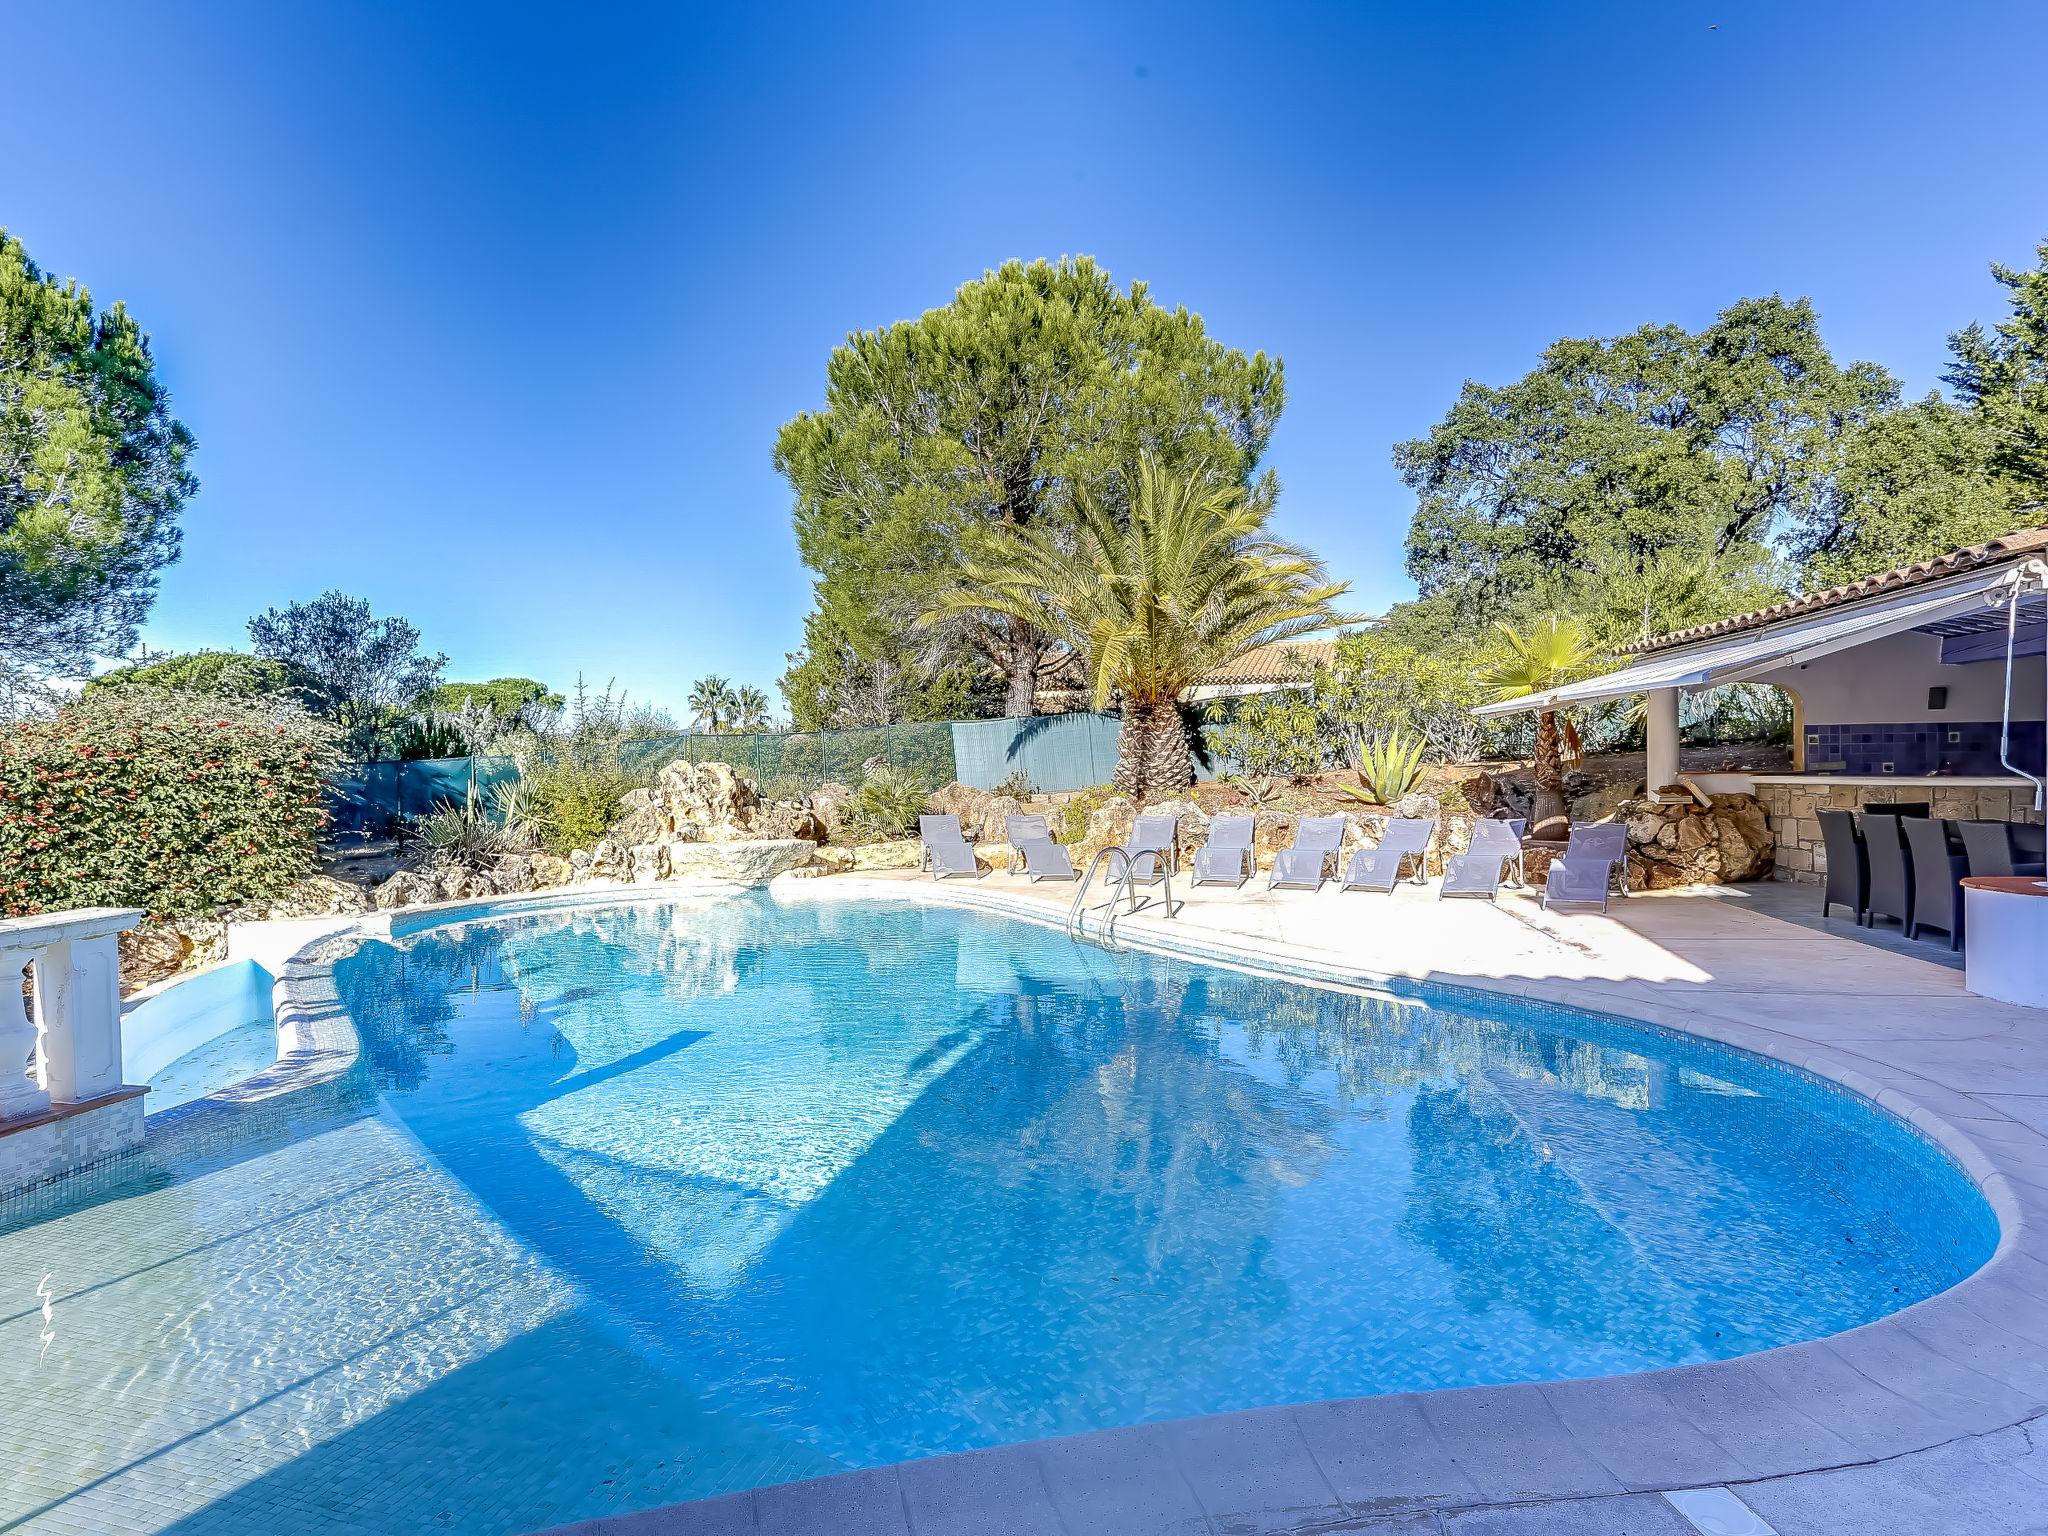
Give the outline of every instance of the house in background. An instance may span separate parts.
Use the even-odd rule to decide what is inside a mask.
[[[1307,686],[1316,667],[1332,664],[1336,656],[1336,640],[1297,640],[1260,647],[1209,674],[1182,695],[1184,701],[1196,703]],[[1041,714],[1058,714],[1086,710],[1092,705],[1084,669],[1072,653],[1064,652],[1043,666],[1033,701]]]

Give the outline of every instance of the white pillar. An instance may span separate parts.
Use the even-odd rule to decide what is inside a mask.
[[[122,1064],[118,940],[110,933],[52,944],[39,959],[38,970],[48,972],[36,995],[42,1034],[45,1085],[55,1102],[84,1102],[121,1087]]]
[[[43,1063],[37,1055],[38,1028],[26,1005],[24,978],[30,964],[39,957],[36,950],[25,947],[0,948],[0,1120],[14,1120],[50,1108],[50,1095],[42,1080]]]
[[[1679,780],[1679,690],[1675,687],[1650,691],[1646,698],[1646,782],[1649,793],[1653,795]]]

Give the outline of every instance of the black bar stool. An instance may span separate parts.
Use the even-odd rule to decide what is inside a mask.
[[[1824,809],[1817,812],[1822,832],[1827,864],[1823,901],[1823,918],[1834,904],[1851,905],[1857,925],[1865,923],[1869,901],[1870,871],[1863,835],[1858,831],[1853,813],[1845,810]]]
[[[1893,814],[1865,810],[1861,819],[1869,871],[1866,911],[1871,926],[1879,915],[1897,919],[1902,925],[1910,923],[1912,913],[1913,872],[1907,858],[1900,818]]]
[[[1945,823],[1923,817],[1900,820],[1909,850],[1913,882],[1907,938],[1918,939],[1921,929],[1930,927],[1948,933],[1951,951],[1962,948],[1964,899],[1960,882],[1969,870],[1966,855],[1952,851]]]

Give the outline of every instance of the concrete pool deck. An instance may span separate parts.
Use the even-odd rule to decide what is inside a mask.
[[[1335,981],[1412,980],[1538,999],[1671,1027],[1789,1063],[1875,1099],[1945,1146],[1984,1191],[2001,1220],[2001,1246],[1986,1267],[1949,1291],[1845,1334],[1736,1359],[1622,1377],[1409,1394],[1247,1411],[996,1448],[778,1486],[565,1528],[597,1536],[817,1533],[821,1536],[1141,1536],[1348,1532],[1523,1536],[1539,1533],[1696,1533],[2048,1532],[2048,1119],[2048,1014],[1973,998],[1955,970],[1764,916],[1739,888],[1617,899],[1610,912],[1543,913],[1526,892],[1489,905],[1404,886],[1391,895],[1181,889],[1186,905],[1168,922],[1153,907],[1118,923],[1124,942]],[[911,896],[1060,918],[1072,889],[999,875],[971,883],[873,875],[777,883],[788,900]]]

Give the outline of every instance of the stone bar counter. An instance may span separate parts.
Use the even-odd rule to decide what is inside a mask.
[[[1777,879],[1813,883],[1823,879],[1827,861],[1817,811],[1825,809],[1860,810],[1867,804],[1900,801],[1926,801],[1933,817],[2041,823],[2043,814],[2034,808],[2034,786],[2028,779],[2010,777],[1794,775],[1754,775],[1754,794],[1764,807],[1776,839],[1775,874]]]

